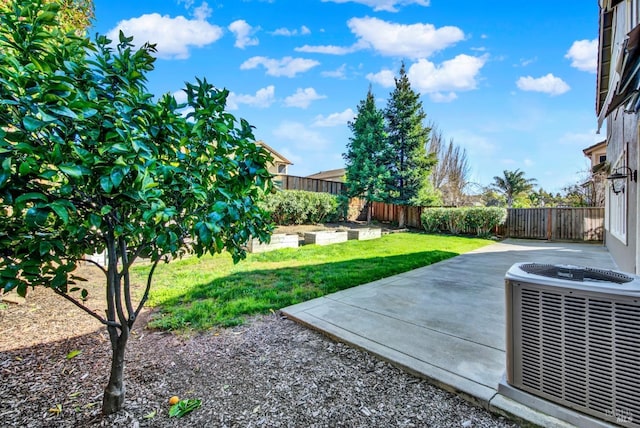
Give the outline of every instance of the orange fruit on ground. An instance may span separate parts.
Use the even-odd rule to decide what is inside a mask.
[[[170,405],[174,405],[178,403],[180,401],[178,396],[172,396],[171,398],[170,396],[169,403]]]

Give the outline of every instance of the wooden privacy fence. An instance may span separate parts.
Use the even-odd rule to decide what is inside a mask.
[[[379,202],[374,202],[372,209],[372,220],[378,220],[376,221],[398,223],[400,214],[401,206]],[[422,229],[421,215],[423,207],[408,206],[405,221],[405,226],[413,228],[418,228]]]
[[[318,179],[287,175],[280,175],[273,178],[274,185],[283,190],[302,190],[306,191],[328,193],[338,195],[342,193],[344,188],[344,183]]]
[[[497,228],[496,233],[502,236],[515,238],[572,241],[602,241],[604,237],[604,207],[580,207],[578,208],[512,208],[507,210],[507,218],[504,225]],[[378,202],[374,202],[372,206],[372,220],[383,222],[398,223],[400,206]],[[422,229],[421,214],[424,208],[418,207],[408,207],[406,222],[407,227]],[[350,202],[350,214],[355,212],[355,215],[350,215],[350,219],[366,220],[366,208],[363,200],[354,198]]]
[[[498,233],[508,237],[534,239],[581,241],[602,241],[604,237],[604,207],[584,207],[582,208],[515,208],[509,209],[506,224],[498,229]]]

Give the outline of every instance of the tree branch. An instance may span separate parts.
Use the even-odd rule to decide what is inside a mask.
[[[120,324],[116,322],[110,321],[101,316],[72,297],[67,294],[56,289],[52,288],[55,293],[61,296],[72,303],[76,306],[89,314],[105,325],[110,326],[121,328]]]
[[[78,260],[85,262],[90,263],[96,266],[97,267],[107,276],[108,274],[107,270],[105,269],[98,263],[93,260],[89,259],[82,258]]]
[[[109,231],[107,235],[108,266],[107,267],[107,282],[106,293],[107,309],[106,311],[108,320],[115,321],[116,316],[115,301],[115,283],[117,280],[117,261],[115,243],[112,231]]]
[[[161,260],[161,258],[157,258],[159,259],[155,260],[149,272],[146,287],[143,296],[140,301],[138,307],[135,312],[136,319],[147,300],[151,286],[153,274],[158,264]],[[133,323],[134,318],[130,323]],[[167,261],[166,258],[165,256],[165,261]]]
[[[130,285],[130,281],[129,268],[131,264],[128,259],[127,248],[126,243],[122,235],[119,239],[120,249],[122,260],[123,267],[122,276],[124,280],[124,296],[127,313],[129,320],[133,316],[135,316],[131,300]]]

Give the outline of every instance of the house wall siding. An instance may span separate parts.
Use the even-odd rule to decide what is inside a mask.
[[[627,198],[627,219],[626,242],[615,236],[610,231],[610,215],[605,225],[606,233],[605,242],[614,260],[620,269],[632,273],[637,273],[636,259],[638,232],[637,224],[638,188],[638,183],[629,180],[625,187],[625,192],[617,195],[608,189],[608,197],[610,202],[619,197]],[[623,106],[608,116],[607,123],[608,142],[607,151],[607,157],[613,169],[622,152],[627,150],[626,165],[633,170],[638,169],[638,115],[625,113]],[[611,203],[609,203],[607,209],[611,210]]]

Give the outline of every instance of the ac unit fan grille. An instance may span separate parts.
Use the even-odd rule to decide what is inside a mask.
[[[581,295],[572,292],[522,287],[520,304],[521,318],[521,382],[525,389],[579,410],[597,414],[615,421],[623,417],[625,421],[640,422],[640,304],[632,304],[616,300],[606,301],[587,294]]]
[[[569,266],[535,263],[527,263],[520,265],[520,269],[527,273],[552,278],[576,281],[611,282],[622,284],[631,282],[634,278],[619,272],[594,268]]]

